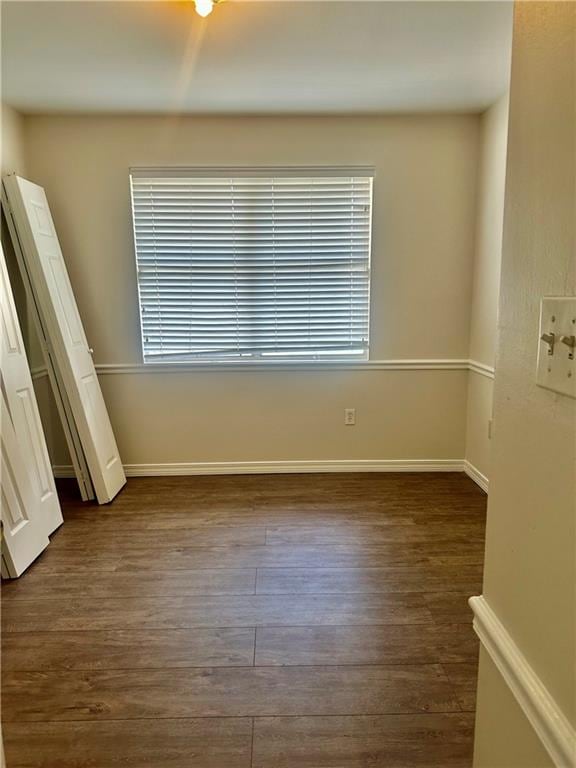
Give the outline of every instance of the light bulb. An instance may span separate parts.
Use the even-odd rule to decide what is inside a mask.
[[[213,0],[195,0],[196,11],[200,16],[204,18],[208,16],[212,12],[214,3]]]

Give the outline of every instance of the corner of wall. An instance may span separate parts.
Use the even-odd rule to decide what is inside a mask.
[[[503,226],[508,116],[508,93],[504,94],[481,115],[480,138],[481,145],[479,156],[477,186],[477,214],[469,339],[469,357],[471,364],[468,380],[465,463],[467,473],[484,489],[488,489],[490,466],[490,443],[492,427],[492,398],[496,336]]]
[[[483,653],[480,669],[475,752],[475,768],[545,768],[553,764],[561,768],[576,765],[576,686],[573,673],[576,660],[576,559],[574,472],[576,456],[576,401],[538,387],[535,377],[538,347],[538,320],[541,297],[548,295],[569,296],[576,292],[576,275],[573,256],[576,239],[574,159],[576,155],[576,6],[570,2],[519,3],[515,5],[509,139],[497,361],[498,371],[494,396],[495,419],[493,485],[487,518],[484,595],[476,605],[484,605],[484,625],[478,633],[491,660]]]

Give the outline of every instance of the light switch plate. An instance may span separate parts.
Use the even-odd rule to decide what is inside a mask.
[[[572,345],[576,337],[576,297],[544,297],[541,302],[540,324],[537,375],[537,384],[542,387],[576,399],[576,348]]]

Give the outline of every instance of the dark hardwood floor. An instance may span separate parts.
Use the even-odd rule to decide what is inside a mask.
[[[132,479],[111,506],[82,505],[70,480],[60,486],[65,522],[48,549],[21,579],[2,584],[2,725],[8,768],[467,768],[471,766],[478,647],[466,598],[481,592],[486,495],[461,474],[336,474],[330,475],[236,476]]]

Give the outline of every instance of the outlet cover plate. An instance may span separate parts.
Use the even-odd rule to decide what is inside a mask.
[[[346,408],[344,414],[344,424],[347,426],[354,426],[356,422],[356,408]]]

